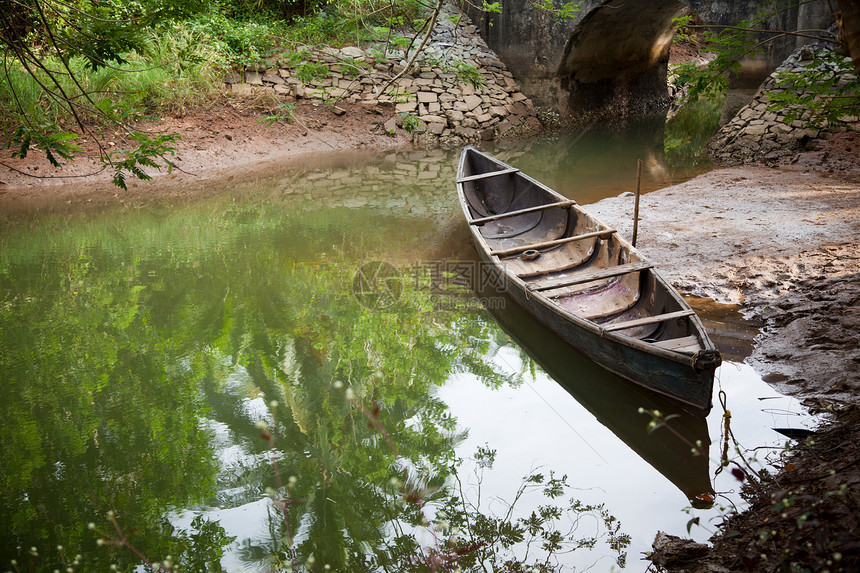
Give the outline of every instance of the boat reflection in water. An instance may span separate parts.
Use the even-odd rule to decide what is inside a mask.
[[[508,295],[487,285],[483,285],[474,293],[483,301],[493,303],[486,305],[493,317],[508,335],[550,376],[576,400],[628,446],[683,492],[695,508],[709,508],[713,503],[714,492],[709,473],[709,453],[710,440],[706,419],[692,414],[659,395],[621,378],[602,368],[569,345],[532,317]],[[666,423],[649,432],[648,427],[653,418],[648,412],[659,411]],[[692,452],[695,446],[699,453]]]

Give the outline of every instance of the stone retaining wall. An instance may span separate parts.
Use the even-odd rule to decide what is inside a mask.
[[[390,52],[383,57],[379,50],[348,47],[339,50],[326,48],[309,52],[307,61],[325,65],[330,75],[305,82],[299,79],[302,62],[267,69],[249,68],[229,75],[224,81],[234,94],[251,95],[260,90],[271,90],[287,103],[302,98],[320,99],[333,104],[336,114],[340,111],[335,104],[340,101],[390,108],[391,112],[373,127],[391,133],[398,129],[406,129],[418,137],[454,144],[536,132],[541,127],[534,105],[521,91],[512,75],[476,32],[476,27],[453,7],[446,6],[440,14],[430,40],[415,65],[405,75],[391,82],[407,65],[403,51]]]
[[[751,102],[740,110],[733,119],[720,129],[708,145],[708,153],[715,160],[728,165],[758,162],[775,162],[806,147],[810,141],[820,138],[828,138],[836,133],[851,130],[860,131],[860,118],[853,116],[843,117],[841,122],[832,124],[825,121],[818,127],[808,127],[809,111],[789,123],[785,121],[789,113],[786,109],[774,112],[768,110],[773,101],[769,97],[790,88],[778,87],[779,75],[786,72],[797,72],[816,62],[818,69],[835,75],[837,90],[857,78],[850,64],[836,69],[822,59],[828,48],[810,45],[801,47],[765,80]]]

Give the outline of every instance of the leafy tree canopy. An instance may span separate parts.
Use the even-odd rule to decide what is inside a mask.
[[[171,153],[172,136],[153,137],[134,131],[125,124],[127,110],[115,108],[109,100],[93,96],[99,89],[88,84],[82,71],[96,72],[103,69],[120,70],[127,63],[128,53],[144,52],[144,39],[154,30],[165,23],[197,13],[204,5],[197,0],[120,0],[109,2],[82,0],[0,0],[0,47],[3,65],[0,78],[0,91],[12,113],[5,123],[12,133],[7,142],[16,157],[26,157],[32,145],[42,147],[52,165],[59,166],[59,159],[69,159],[81,148],[74,141],[83,135],[92,134],[89,119],[95,119],[98,123],[117,125],[124,129],[139,146],[121,158],[100,145],[102,161],[115,170],[114,183],[125,189],[125,172],[144,179],[150,178],[141,167],[157,167]],[[79,134],[63,129],[54,118],[44,112],[45,105],[63,110],[79,128]]]
[[[677,84],[685,90],[687,101],[695,101],[702,96],[712,96],[723,92],[728,86],[732,75],[740,72],[743,60],[762,54],[766,44],[786,36],[795,36],[819,41],[829,48],[820,51],[803,71],[782,73],[778,78],[778,85],[786,90],[772,97],[771,111],[789,110],[786,116],[788,122],[800,118],[815,126],[825,121],[838,123],[845,117],[853,116],[860,107],[860,79],[846,80],[846,72],[860,69],[860,12],[855,6],[857,2],[839,2],[841,10],[835,14],[835,32],[822,30],[800,30],[793,32],[771,28],[769,24],[783,12],[795,7],[771,3],[750,19],[733,26],[711,26],[694,22],[691,15],[674,20],[681,38],[692,39],[691,30],[701,33],[703,51],[713,54],[713,58],[704,67],[691,62],[680,65],[673,70],[678,77]]]

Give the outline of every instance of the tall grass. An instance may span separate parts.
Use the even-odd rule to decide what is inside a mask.
[[[7,127],[23,123],[56,126],[76,121],[68,102],[62,98],[54,97],[41,86],[47,86],[55,94],[64,93],[68,100],[76,104],[77,116],[84,121],[97,124],[134,119],[142,115],[176,111],[192,107],[204,107],[217,100],[222,92],[224,70],[228,67],[227,57],[212,48],[216,43],[202,31],[185,23],[149,37],[142,52],[126,54],[126,63],[120,67],[103,67],[94,71],[86,67],[84,58],[71,58],[68,64],[74,75],[73,80],[58,59],[48,56],[42,62],[51,72],[51,77],[43,70],[31,75],[18,62],[7,55],[0,73],[0,124]]]
[[[136,54],[129,60],[137,65],[142,71],[127,75],[123,81],[125,89],[140,94],[143,108],[150,111],[174,111],[192,107],[205,107],[222,96],[224,75],[230,64],[226,54],[218,50],[213,37],[184,22],[164,34],[154,36],[146,43],[146,52],[141,55]],[[152,67],[144,70],[148,62]]]
[[[15,61],[4,54],[3,67],[0,71],[0,116],[5,123],[17,116],[12,110],[20,110],[20,113],[32,117],[38,117],[43,113],[55,122],[60,116],[61,112],[55,102],[45,97],[44,92],[35,80]]]

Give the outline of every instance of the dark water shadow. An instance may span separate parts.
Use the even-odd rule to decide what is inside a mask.
[[[708,453],[711,442],[705,418],[691,414],[664,398],[619,377],[597,365],[558,337],[537,321],[504,292],[483,286],[475,291],[499,325],[542,369],[623,442],[685,494],[695,508],[711,507],[714,491],[710,478]],[[659,411],[665,423],[650,432],[648,427],[654,411]]]

